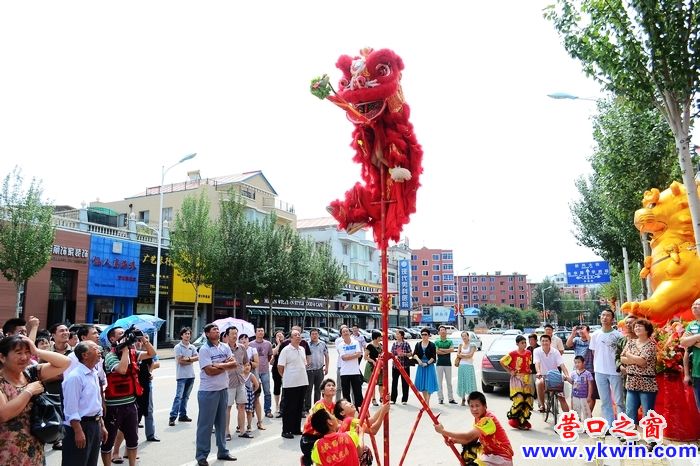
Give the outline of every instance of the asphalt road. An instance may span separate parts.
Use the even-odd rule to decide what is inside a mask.
[[[159,443],[146,442],[142,428],[139,433],[141,442],[139,448],[139,465],[158,465],[191,466],[195,464],[195,426],[197,417],[196,384],[193,390],[187,413],[195,422],[178,424],[174,427],[168,427],[167,422],[175,388],[175,360],[165,360],[154,374],[154,405],[157,435],[163,441]],[[216,461],[216,446],[212,435],[212,450],[209,459],[210,464],[275,465],[298,465],[300,453],[298,436],[293,441],[281,438],[281,419],[266,419],[264,423],[266,431],[253,430],[254,439],[242,439],[235,436],[229,443],[230,453],[239,459],[236,463]],[[545,424],[542,415],[534,412],[531,421],[534,429],[526,432],[510,429],[507,425],[506,413],[511,405],[507,390],[498,390],[492,394],[486,394],[488,408],[497,414],[501,423],[505,426],[516,453],[514,464],[541,464],[544,460],[525,460],[520,453],[518,446],[526,444],[561,444],[550,423]],[[453,454],[434,431],[429,418],[423,415],[403,465],[454,465],[459,463]],[[392,405],[390,413],[390,463],[397,465],[403,453],[410,431],[416,420],[419,405],[412,393],[408,405]],[[474,420],[467,408],[456,405],[439,405],[435,393],[430,402],[435,413],[441,413],[440,420],[448,430],[469,430]],[[60,466],[61,454],[48,448],[47,453],[47,466]],[[482,350],[474,359],[478,386],[480,386]],[[497,335],[482,335],[485,349]],[[573,363],[573,355],[567,351],[564,358],[569,368]],[[594,444],[584,434],[578,444]],[[383,442],[380,431],[376,439],[381,452]],[[553,465],[563,463],[562,459],[543,462]],[[629,464],[669,464],[659,461],[652,463],[624,463]],[[591,464],[568,460],[566,464]],[[456,387],[456,369],[453,373],[453,386]],[[335,356],[331,356],[331,367],[335,367]],[[607,466],[621,463],[608,461]],[[370,445],[370,438],[366,435],[365,442]]]

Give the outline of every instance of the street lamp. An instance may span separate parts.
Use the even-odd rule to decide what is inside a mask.
[[[459,329],[460,330],[462,330],[462,321],[463,320],[459,319],[458,311],[460,303],[459,302],[459,293],[453,290],[444,290],[442,300],[445,301],[444,296],[445,293],[454,293],[455,297],[455,317],[457,321]]]
[[[553,99],[558,100],[585,100],[597,102],[599,101],[599,99],[586,97],[581,97],[567,93],[561,92],[554,92],[556,93],[547,94],[547,96]]]
[[[549,286],[549,287],[542,289],[542,302],[541,302],[543,309],[543,325],[546,324],[546,310],[545,303],[546,291],[552,288],[554,286]]]
[[[167,168],[162,165],[161,180],[159,191],[160,196],[159,203],[159,219],[157,231],[157,251],[156,274],[155,293],[154,314],[155,318],[159,316],[160,284],[161,252],[162,244],[163,202],[163,188],[165,176],[169,170],[182,163],[195,157],[197,153],[193,153],[185,156],[176,163]]]

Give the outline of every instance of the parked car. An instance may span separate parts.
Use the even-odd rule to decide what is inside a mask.
[[[202,335],[193,341],[192,340],[192,344],[197,348],[195,349],[199,350],[206,340],[206,337],[204,333],[202,333]]]
[[[406,340],[407,339],[411,339],[420,338],[420,331],[415,328],[407,327],[396,327],[399,329],[404,330]]]
[[[494,327],[489,329],[488,334],[502,334],[506,331],[505,330],[501,328]]]
[[[335,342],[336,339],[340,337],[340,333],[337,329],[328,327],[325,327],[327,328],[323,328],[328,332],[330,342]]]
[[[457,350],[462,342],[462,338],[461,335],[462,331],[457,330],[448,335],[448,339],[452,340],[454,351],[458,351]],[[472,331],[468,331],[470,338],[470,343],[476,346],[476,350],[479,351],[482,349],[482,341],[477,334]]]
[[[537,334],[538,336],[544,334],[545,332],[545,331],[544,327],[539,327],[535,329],[533,333]]]
[[[417,326],[413,326],[415,327],[410,327],[410,330],[413,332],[414,338],[420,338],[420,333],[423,327]]]
[[[522,333],[522,331],[518,329],[507,329],[509,330],[505,330],[503,334],[506,335],[521,335]]]
[[[371,333],[363,329],[358,329],[359,333],[363,336],[364,336],[366,342],[369,343],[371,340]]]
[[[590,333],[592,333],[596,331],[601,329],[603,327],[600,325],[590,325],[589,327]]]
[[[490,393],[497,387],[509,387],[510,381],[510,374],[504,369],[500,363],[500,359],[505,355],[516,349],[517,345],[515,341],[516,335],[502,335],[494,340],[483,356],[481,383],[483,392]]]

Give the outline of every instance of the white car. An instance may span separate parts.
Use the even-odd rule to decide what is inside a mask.
[[[490,329],[489,328],[488,334],[503,334],[505,330],[501,328],[497,328],[495,327]]]
[[[454,351],[457,351],[458,347],[462,342],[461,331],[457,330],[450,334],[447,338],[451,340],[453,344]],[[476,346],[477,351],[480,351],[482,348],[482,341],[477,334],[472,331],[468,331],[470,338],[470,343]]]

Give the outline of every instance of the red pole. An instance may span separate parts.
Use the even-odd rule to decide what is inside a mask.
[[[382,288],[380,301],[381,309],[382,344],[384,353],[388,354],[389,350],[388,331],[388,315],[389,311],[388,284],[388,266],[386,228],[386,210],[387,206],[386,191],[386,167],[381,163],[381,173],[380,177],[381,181],[381,259],[381,284]],[[390,401],[389,390],[389,381],[388,377],[389,365],[389,358],[385,357],[381,361],[383,368],[382,379],[383,383],[382,388],[382,403],[386,403]],[[384,442],[384,465],[390,466],[389,457],[389,416],[385,416],[383,424]]]
[[[398,466],[402,466],[413,438],[418,425],[422,416],[425,411],[423,408],[421,408],[412,429],[403,453]]]

